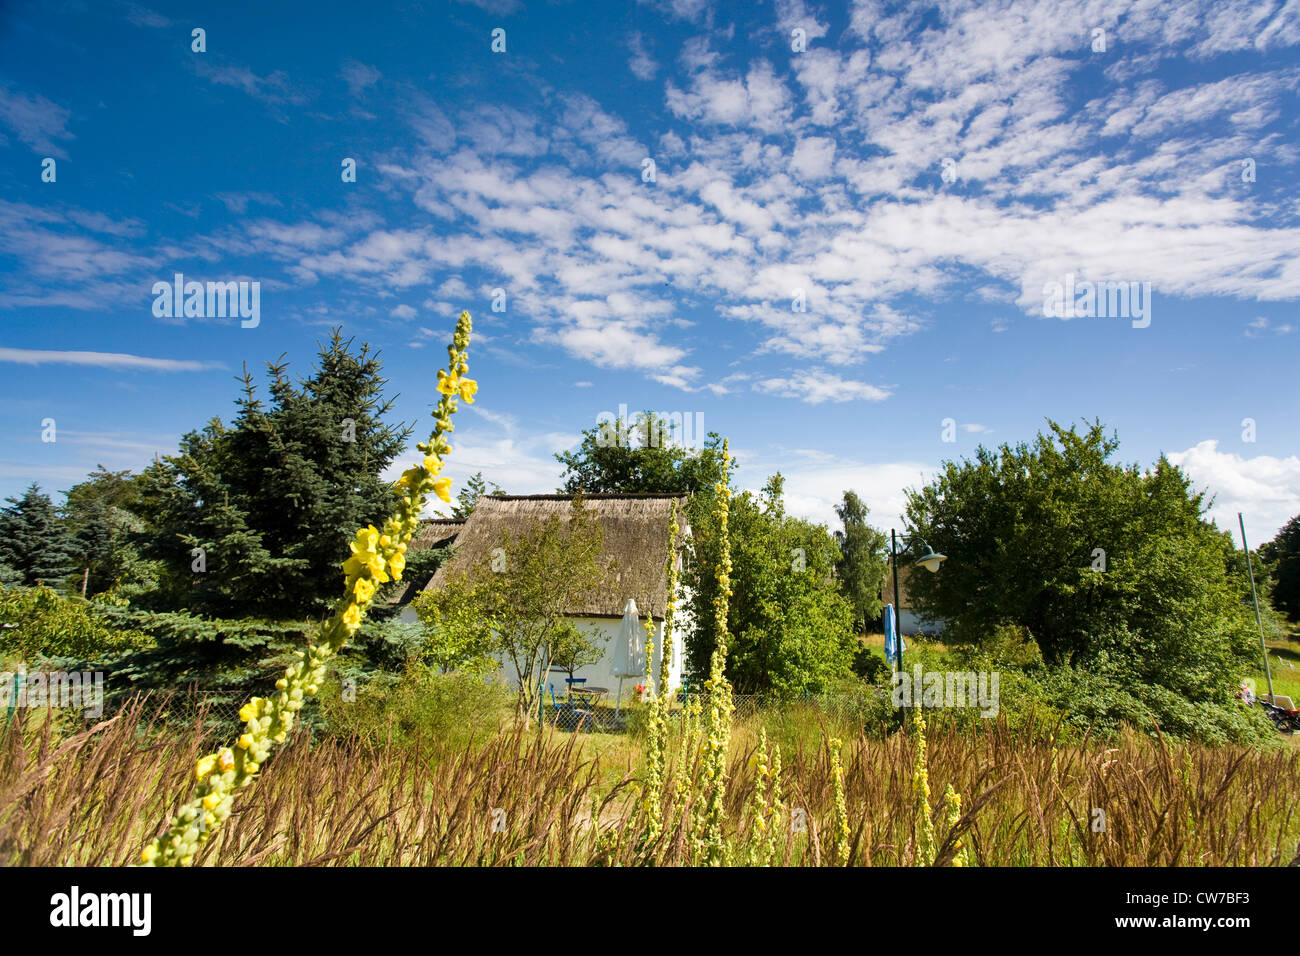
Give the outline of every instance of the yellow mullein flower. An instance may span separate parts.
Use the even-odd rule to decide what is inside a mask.
[[[396,483],[398,487],[410,490],[416,488],[423,476],[418,466],[414,466],[405,470]],[[429,468],[429,459],[425,458],[425,469]],[[440,461],[437,468],[441,468]]]
[[[454,372],[450,374],[442,370],[438,370],[438,380],[437,391],[442,394],[450,396],[456,395],[460,390],[460,384],[457,376]]]
[[[238,737],[239,760],[229,748],[199,759],[196,764],[197,791],[171,820],[166,832],[149,843],[139,857],[142,865],[192,865],[200,848],[230,816],[233,796],[250,782],[267,759],[274,744],[284,744],[308,698],[317,693],[326,672],[326,663],[362,625],[364,610],[380,584],[403,574],[408,543],[419,527],[419,517],[432,486],[444,501],[449,501],[450,479],[432,480],[443,467],[441,457],[451,451],[445,437],[450,432],[458,398],[470,401],[478,384],[464,377],[469,371],[466,354],[471,332],[470,315],[462,312],[449,352],[448,370],[439,371],[439,390],[443,395],[434,413],[434,430],[418,448],[427,454],[424,467],[410,467],[394,485],[403,492],[397,510],[383,524],[382,533],[373,526],[357,529],[344,564],[345,596],[322,629],[319,640],[292,655],[298,660],[288,666],[276,684],[278,694],[267,699],[253,698],[239,710],[247,730]]]

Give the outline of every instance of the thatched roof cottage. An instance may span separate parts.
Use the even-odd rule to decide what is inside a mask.
[[[587,679],[587,685],[615,689],[619,681],[613,670],[613,646],[628,599],[634,599],[642,621],[648,613],[653,619],[656,654],[651,666],[657,677],[663,641],[663,620],[669,594],[665,570],[673,505],[677,508],[680,542],[689,541],[690,531],[685,518],[684,496],[644,494],[594,494],[583,497],[585,507],[602,531],[601,565],[609,569],[606,580],[583,591],[565,611],[575,624],[606,639],[606,653],[600,663],[578,670],[574,676]],[[452,575],[491,559],[491,552],[507,533],[514,536],[553,517],[570,521],[573,499],[565,494],[483,496],[462,526],[454,531],[454,556],[438,570],[424,587],[436,590]],[[676,604],[673,655],[669,662],[669,689],[680,685],[688,598],[680,584]],[[556,696],[565,692],[564,673],[552,673]],[[445,545],[447,524],[426,534]],[[402,617],[414,619],[413,610],[406,608]],[[516,682],[519,675],[507,673],[507,678]]]

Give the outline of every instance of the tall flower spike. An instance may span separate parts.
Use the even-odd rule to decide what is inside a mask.
[[[718,484],[714,510],[718,542],[717,592],[714,601],[716,643],[711,657],[709,677],[705,684],[709,699],[705,752],[701,775],[702,801],[696,804],[698,815],[694,822],[695,843],[706,865],[719,866],[728,864],[730,853],[723,830],[724,804],[727,782],[727,754],[729,747],[733,706],[730,686],[724,673],[728,650],[728,622],[731,564],[728,524],[730,491],[727,482],[730,459],[728,440],[723,440],[724,473],[722,482]]]
[[[317,692],[326,674],[326,663],[359,628],[380,583],[400,579],[405,563],[404,555],[416,529],[428,495],[434,493],[449,501],[450,480],[434,476],[442,461],[426,456],[424,465],[408,469],[394,487],[401,495],[382,535],[373,525],[357,530],[350,546],[351,556],[343,563],[344,595],[322,629],[317,644],[295,652],[296,659],[276,684],[276,696],[251,699],[239,712],[246,725],[236,747],[203,757],[197,763],[195,793],[170,822],[165,832],[143,848],[139,862],[151,866],[190,865],[198,851],[229,816],[234,794],[251,784],[275,744],[284,742],[306,700]],[[471,402],[477,384],[461,377],[468,369],[467,351],[472,329],[470,314],[462,311],[448,352],[450,372],[438,371],[439,390],[443,396],[434,410],[435,428],[420,450],[447,453],[446,437],[458,395]]]

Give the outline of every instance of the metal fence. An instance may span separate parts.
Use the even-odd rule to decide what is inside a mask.
[[[191,689],[185,691],[159,692],[146,699],[145,723],[169,731],[184,733],[199,729],[205,737],[224,739],[236,736],[243,723],[237,714],[245,701],[226,691]],[[865,687],[858,693],[808,694],[792,697],[758,694],[732,694],[733,721],[747,721],[763,715],[791,715],[802,712],[836,721],[868,722],[876,718],[887,704],[887,693]],[[637,728],[646,716],[646,705],[626,703],[617,708],[614,703],[575,699],[547,700],[543,711],[545,724],[566,731],[617,733]],[[703,712],[709,708],[709,694],[678,692],[670,704],[668,718],[678,720],[683,719],[688,704],[698,704]],[[116,702],[119,708],[128,702],[123,699]]]
[[[146,694],[110,698],[105,709],[105,717],[110,716],[135,703],[143,701],[144,708],[141,714],[140,732],[152,726],[156,730],[179,733],[190,733],[198,729],[205,739],[219,740],[232,737],[243,724],[238,715],[244,701],[224,691],[190,689],[183,691],[159,691]]]
[[[888,702],[888,694],[875,688],[865,688],[857,693],[832,693],[785,696],[757,694],[732,694],[733,721],[748,720],[765,713],[780,714],[806,710],[833,720],[868,721],[878,714]],[[677,699],[683,703],[699,701],[702,710],[708,710],[709,694],[679,694]],[[680,714],[685,708],[673,711]]]
[[[880,718],[888,704],[887,694],[874,688],[866,688],[857,693],[807,694],[795,697],[757,694],[732,694],[733,721],[745,721],[766,715],[779,716],[802,714],[834,721],[867,723]],[[613,704],[563,700],[548,705],[545,710],[545,723],[562,730],[584,732],[619,732],[639,727],[645,719],[645,705],[627,705],[617,708]],[[686,716],[688,705],[699,704],[702,713],[709,708],[710,696],[702,693],[678,693],[670,704],[668,714],[670,720],[681,720]]]

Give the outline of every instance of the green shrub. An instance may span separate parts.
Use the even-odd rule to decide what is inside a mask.
[[[1252,744],[1276,740],[1276,732],[1261,708],[1248,706],[1230,699],[1223,702],[1193,701],[1160,685],[1136,683],[1121,684],[1105,676],[1066,666],[1026,681],[1029,687],[1025,697],[1038,697],[1063,716],[1066,723],[1080,734],[1091,728],[1094,736],[1114,736],[1125,725],[1149,735],[1157,730],[1166,737],[1194,740],[1210,744]]]
[[[48,587],[40,585],[30,588],[0,588],[0,646],[0,656],[32,663],[41,659],[66,658],[90,662],[149,646],[152,642],[147,635],[133,628],[113,628],[103,617],[96,605],[78,599],[65,597]]]
[[[436,742],[459,746],[495,733],[505,720],[515,697],[511,689],[500,681],[465,672],[442,673],[414,661],[400,674],[377,674],[357,690],[353,701],[345,699],[343,688],[335,678],[321,688],[318,728],[325,734],[358,737],[375,745],[389,739],[398,744],[430,744]]]

